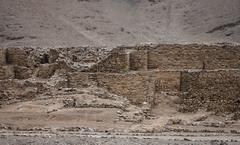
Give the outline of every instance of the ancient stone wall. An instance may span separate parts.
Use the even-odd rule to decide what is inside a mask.
[[[148,68],[151,69],[159,68],[160,69],[223,69],[236,68],[240,68],[240,47],[238,46],[224,46],[210,45],[212,46],[204,45],[160,45],[156,47],[149,49],[148,62]]]
[[[41,64],[38,69],[37,68],[36,75],[37,77],[46,79],[52,77],[50,76],[54,76],[53,75],[58,68],[59,70],[59,68],[58,64],[53,63],[51,64]]]
[[[124,49],[114,49],[109,55],[108,57],[102,60],[91,68],[90,71],[91,72],[108,72],[113,73],[120,72],[124,72],[128,71],[129,67],[129,56],[125,51]]]
[[[148,64],[148,51],[146,50],[136,50],[138,51],[133,51],[130,53],[129,64],[130,70],[138,71],[142,71],[147,70]]]
[[[181,73],[177,71],[155,71],[152,73],[150,73],[150,76],[153,78],[154,82],[155,89],[155,93],[170,92],[180,92],[180,75]]]
[[[28,60],[27,61],[28,55],[26,49],[20,48],[8,48],[6,51],[6,60],[7,64],[16,65],[23,66],[27,66]]]
[[[119,95],[125,96],[135,104],[140,104],[145,101],[149,101],[147,99],[148,94],[152,94],[149,91],[150,81],[148,76],[147,75],[137,74],[112,74],[98,73],[95,79],[97,81],[97,85],[106,89],[112,93]]]
[[[0,80],[9,79],[13,79],[15,77],[14,68],[11,66],[0,66]]]
[[[153,103],[157,96],[161,97],[160,93],[172,93],[176,92],[181,94],[180,101],[182,107],[181,111],[195,111],[204,107],[210,111],[219,112],[235,112],[239,111],[239,90],[240,82],[238,69],[240,69],[240,50],[239,46],[220,46],[214,45],[210,46],[204,45],[155,45],[157,46],[127,47],[121,47],[114,49],[110,52],[104,50],[104,58],[97,55],[99,54],[93,50],[86,53],[88,57],[78,55],[85,55],[84,50],[80,48],[70,49],[58,48],[60,49],[32,49],[14,48],[0,49],[0,80],[10,79],[17,79],[19,82],[32,77],[38,77],[48,82],[48,85],[56,87],[72,87],[79,88],[88,87],[92,85],[96,85],[105,89],[112,93],[126,97],[134,104],[141,104],[145,102]],[[91,67],[87,67],[89,63],[96,63]],[[8,86],[11,88],[15,88],[15,86]],[[95,56],[100,58],[93,59]]]
[[[26,79],[31,78],[33,73],[32,70],[27,67],[21,66],[15,66],[13,67],[14,71],[14,78],[17,79]]]
[[[182,94],[181,99],[182,106],[183,106],[182,111],[196,111],[201,108],[206,109],[209,111],[213,111],[217,113],[235,112],[239,112],[240,110],[240,70],[220,70],[218,71],[212,71],[190,72],[186,72],[182,73],[181,78],[182,76],[181,85],[181,90],[186,92]]]
[[[144,102],[145,101],[150,103],[154,103],[150,101],[154,101],[156,92],[157,93],[168,92],[179,92],[180,80],[180,72],[168,72],[155,71],[151,72],[145,72],[131,73],[121,74],[113,73],[109,74],[103,73],[99,73],[95,74],[95,77],[91,76],[90,80],[97,82],[97,85],[106,89],[113,93],[127,97],[127,98],[135,104],[140,104]]]
[[[69,73],[68,76],[68,83],[69,87],[76,87],[74,88],[81,87],[88,87],[90,84],[90,79],[88,78],[91,78],[90,75],[91,77],[90,73],[78,72],[72,72],[74,73]]]
[[[13,103],[21,101],[31,100],[37,96],[38,94],[42,94],[49,93],[49,88],[45,88],[43,84],[42,83],[38,83],[27,81],[9,80],[0,80],[0,105],[4,104]]]
[[[5,65],[6,63],[6,49],[2,48],[0,48],[0,65]]]

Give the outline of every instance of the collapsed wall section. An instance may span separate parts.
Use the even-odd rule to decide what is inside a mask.
[[[31,100],[36,97],[40,94],[49,93],[49,88],[44,87],[44,86],[42,83],[26,81],[10,80],[0,80],[0,105],[7,104],[9,104],[23,101],[27,101]]]
[[[101,60],[91,68],[90,69],[89,71],[92,72],[107,72],[112,73],[123,72],[127,72],[129,69],[129,53],[128,55],[125,51],[125,49],[114,49],[105,59]]]

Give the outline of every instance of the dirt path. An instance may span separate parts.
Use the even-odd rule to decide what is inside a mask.
[[[12,144],[16,143],[16,141],[24,143],[30,142],[33,144],[43,144],[47,143],[54,144],[58,143],[62,144],[67,143],[72,144],[76,143],[80,143],[88,144],[92,142],[93,145],[98,144],[104,142],[108,144],[113,144],[115,141],[115,144],[132,143],[144,144],[144,143],[148,142],[148,144],[177,144],[216,144],[236,145],[240,143],[240,136],[238,135],[211,134],[204,134],[204,136],[200,133],[196,134],[188,133],[172,133],[150,134],[129,134],[107,133],[85,132],[46,132],[38,131],[40,132],[32,131],[6,131],[8,132],[0,131],[0,144],[7,143],[8,144]]]

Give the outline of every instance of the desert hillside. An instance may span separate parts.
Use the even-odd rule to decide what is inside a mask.
[[[58,0],[0,0],[0,46],[6,47],[13,46],[38,46],[42,47],[61,46],[81,46],[86,45],[103,46],[132,45],[142,43],[216,43],[221,42],[240,43],[240,0],[147,0]]]

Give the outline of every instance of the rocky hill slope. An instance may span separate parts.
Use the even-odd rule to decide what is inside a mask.
[[[113,0],[26,0],[16,0],[12,1],[6,0],[0,0],[0,46],[38,46],[42,47],[59,46],[79,46],[88,45],[101,46],[130,45],[142,43],[208,43],[227,42],[240,43],[240,0],[178,0],[123,0],[119,1]]]

